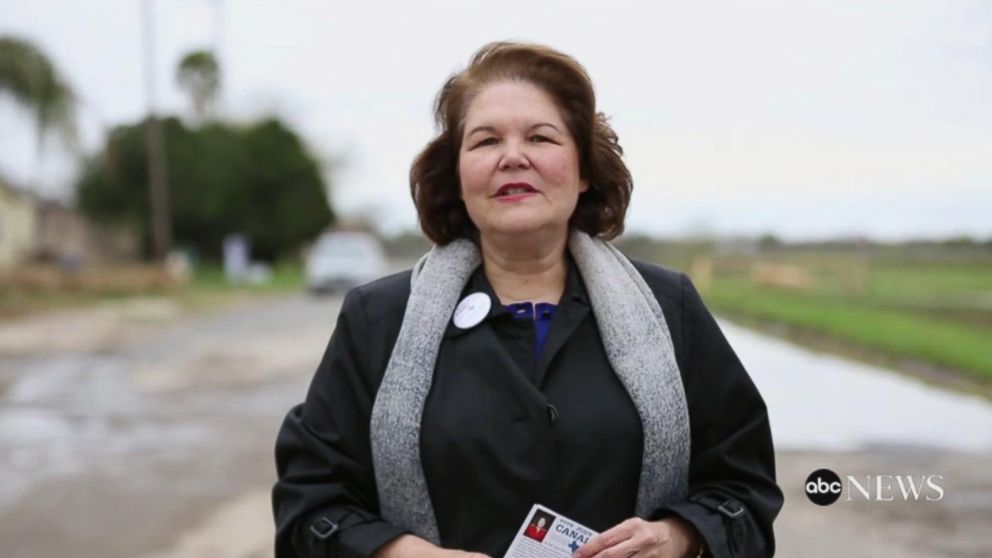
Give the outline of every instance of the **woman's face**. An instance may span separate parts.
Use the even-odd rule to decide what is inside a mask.
[[[555,102],[544,90],[528,82],[516,81],[501,81],[489,85],[477,94],[467,108],[459,160],[461,195],[470,217],[482,235],[518,235],[559,230],[566,233],[569,220],[577,204],[579,194],[588,188],[586,181],[580,179],[577,148]]]

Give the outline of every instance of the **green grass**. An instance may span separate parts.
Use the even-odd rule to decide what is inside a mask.
[[[272,273],[271,280],[265,283],[257,284],[242,283],[238,284],[232,284],[228,282],[221,266],[214,264],[203,265],[196,270],[187,288],[195,290],[208,291],[218,291],[241,290],[251,292],[284,292],[302,289],[304,285],[303,270],[301,264],[294,262],[282,262],[272,267]]]
[[[189,284],[177,291],[178,300],[188,307],[199,308],[221,306],[242,298],[249,298],[253,296],[279,294],[303,290],[305,285],[302,265],[297,262],[281,262],[272,267],[272,275],[269,282],[258,284],[242,283],[233,285],[227,281],[222,268],[218,265],[201,265],[194,273]]]
[[[852,271],[829,263],[818,269],[815,262],[804,262],[803,266],[812,272],[816,280],[815,285],[805,289],[790,289],[756,285],[743,273],[717,275],[704,295],[708,304],[716,310],[766,322],[780,323],[897,357],[907,357],[950,369],[963,371],[985,381],[992,381],[992,266],[985,264],[924,264],[892,266],[868,266]],[[862,274],[860,280],[851,282],[850,275]]]

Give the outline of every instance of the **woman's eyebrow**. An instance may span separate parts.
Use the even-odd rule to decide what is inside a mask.
[[[495,133],[496,131],[494,127],[486,125],[482,126],[478,126],[469,131],[466,137],[470,136],[473,134],[480,132],[484,132]]]
[[[483,126],[478,126],[469,131],[466,137],[470,136],[473,134],[480,132],[496,133],[495,127],[488,125],[481,125]],[[559,128],[550,122],[542,122],[531,125],[527,130],[530,131],[546,126],[551,128],[560,133]]]

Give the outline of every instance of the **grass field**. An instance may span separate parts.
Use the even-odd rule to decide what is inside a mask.
[[[816,333],[861,349],[870,349],[895,358],[910,359],[965,373],[982,382],[992,382],[992,261],[910,261],[894,258],[874,258],[816,254],[792,254],[773,257],[714,258],[702,268],[704,273],[693,273],[708,305],[716,311],[761,322],[781,324],[806,332]]]
[[[233,285],[228,282],[221,267],[215,264],[210,264],[199,267],[193,274],[190,282],[187,288],[207,292],[240,289],[256,292],[282,292],[302,289],[304,285],[303,271],[301,263],[296,262],[282,262],[272,267],[269,280],[255,284],[247,283]]]

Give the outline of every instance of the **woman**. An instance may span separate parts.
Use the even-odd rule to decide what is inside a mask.
[[[544,516],[540,516],[533,522],[528,525],[525,531],[525,536],[540,542],[544,539],[547,533],[546,519]]]
[[[620,235],[632,185],[617,138],[596,106],[592,85],[584,69],[570,57],[545,47],[497,42],[481,48],[464,71],[450,78],[437,97],[436,114],[441,133],[421,153],[411,169],[411,190],[424,232],[437,246],[413,269],[354,289],[345,297],[338,323],[304,403],[289,412],[276,443],[279,478],[273,496],[277,528],[277,556],[493,556],[502,556],[534,503],[541,504],[601,533],[576,553],[579,558],[717,556],[772,556],[774,549],[772,522],[782,506],[766,409],[762,399],[686,276],[654,265],[629,261],[604,240]]]

